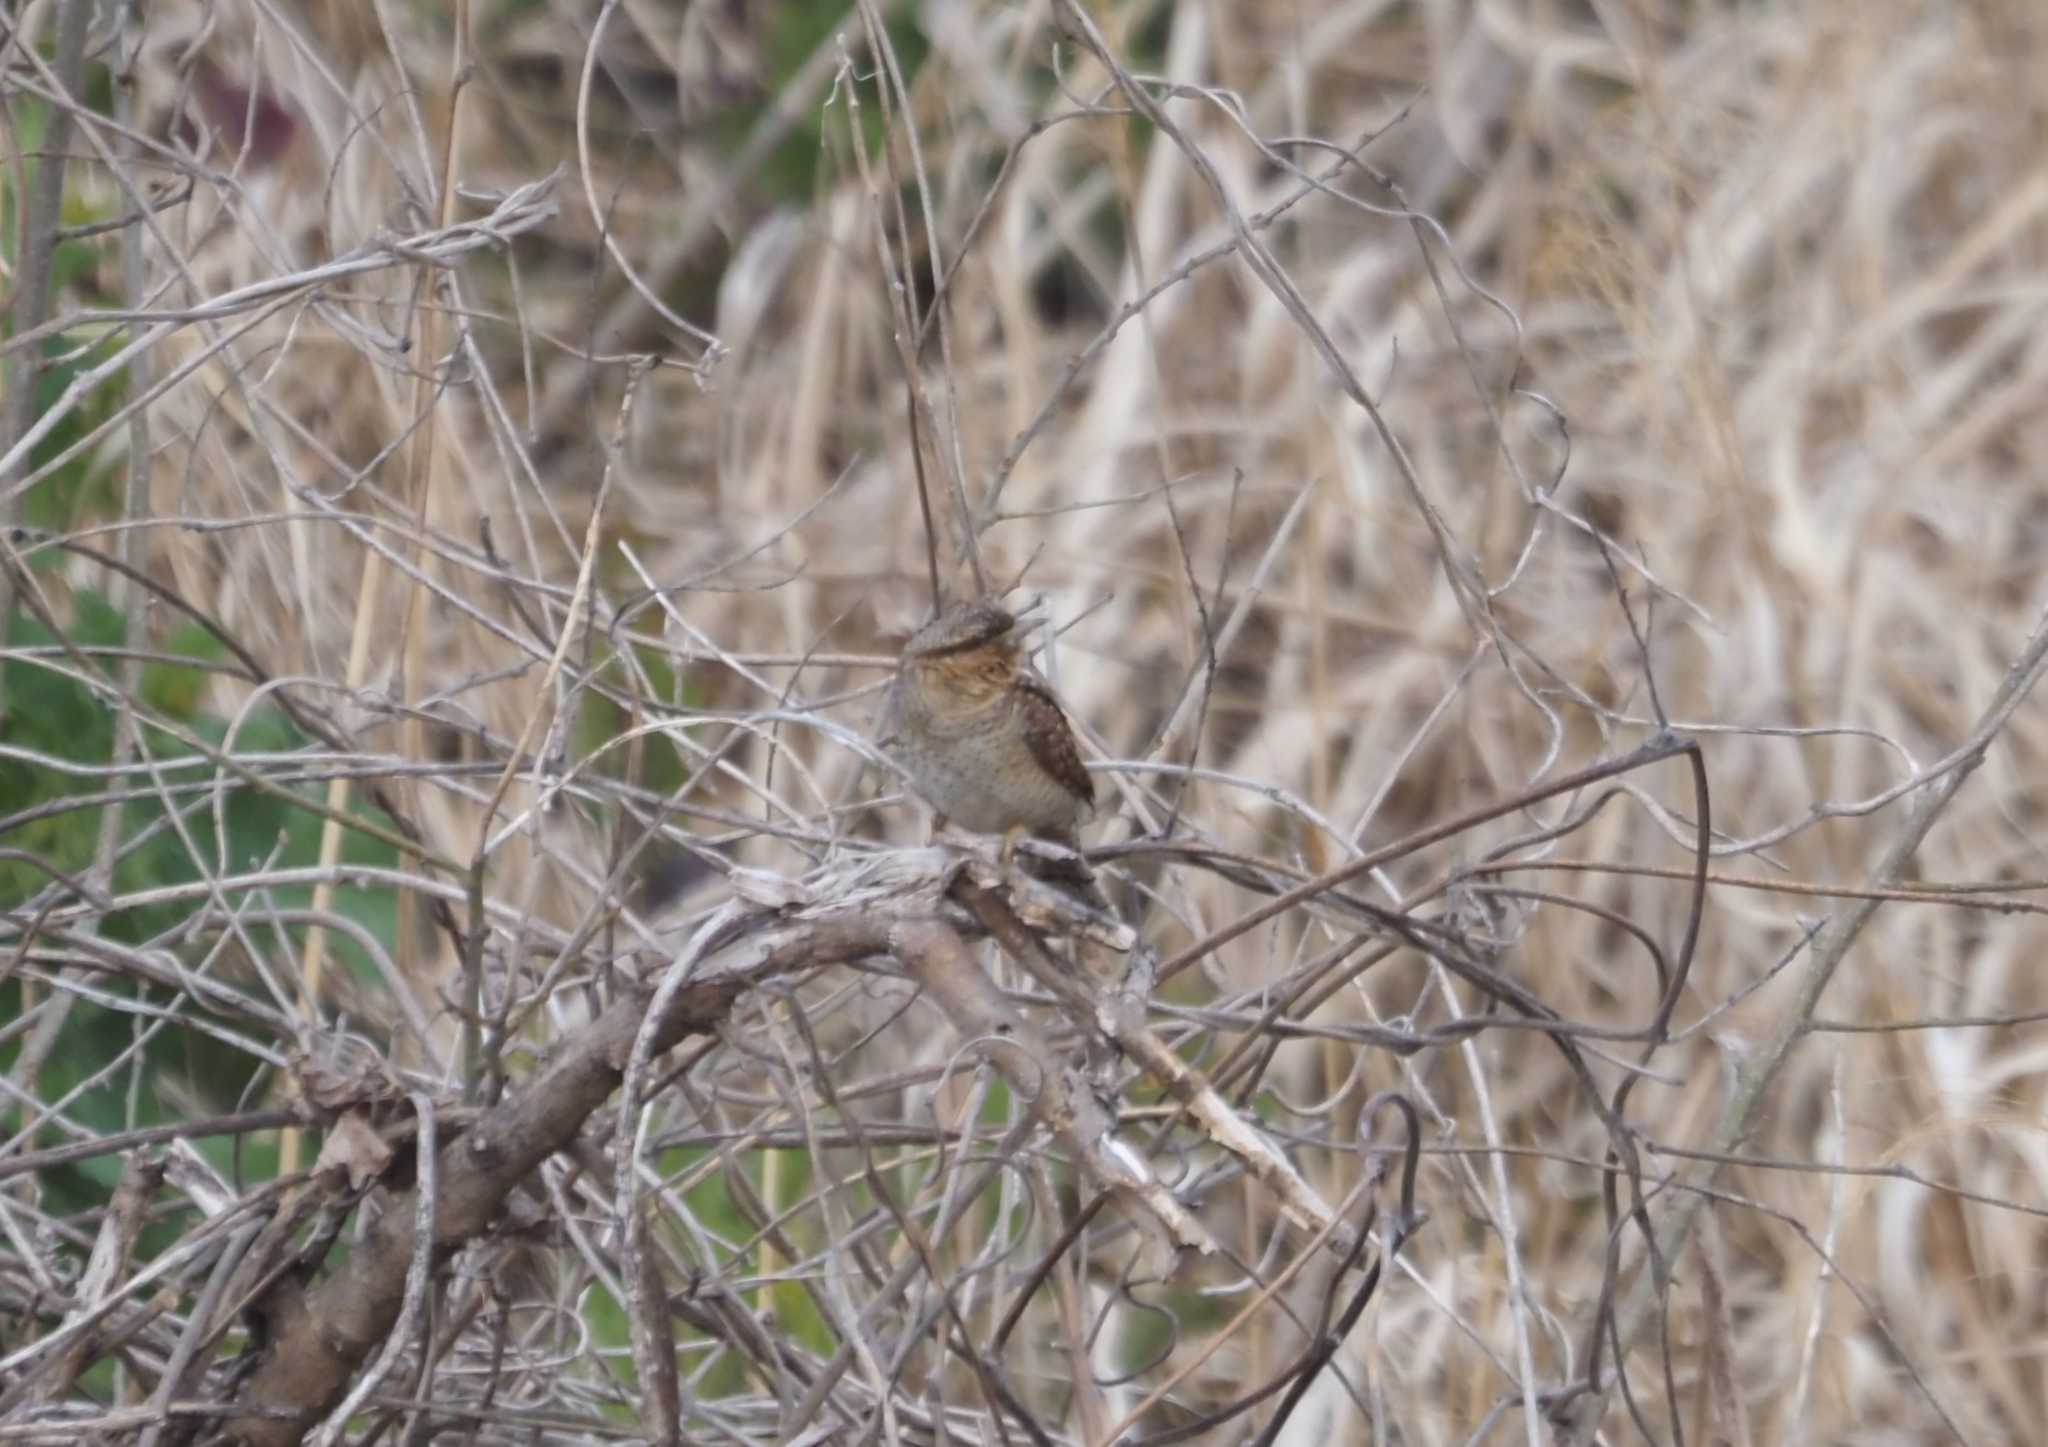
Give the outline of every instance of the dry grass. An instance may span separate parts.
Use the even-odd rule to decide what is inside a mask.
[[[1411,940],[1372,935],[1359,974],[1274,1034],[1264,991],[1356,934],[1358,915],[1298,908],[1221,944],[1156,993],[1151,1025],[1205,1071],[1251,1033],[1257,1070],[1232,1096],[1326,1201],[1364,1211],[1366,1100],[1399,1090],[1421,1116],[1420,1228],[1281,1431],[1287,1442],[1535,1441],[1586,1430],[1695,1442],[2029,1440],[2043,1412],[2045,1176],[2039,709],[2026,701],[2048,531],[2048,28],[2031,4],[1097,4],[1088,12],[1185,141],[1140,120],[1060,4],[931,6],[896,93],[856,12],[812,42],[804,4],[476,3],[466,57],[441,6],[152,4],[135,63],[137,131],[202,155],[192,196],[156,216],[141,245],[151,320],[278,276],[303,280],[261,304],[169,326],[134,378],[169,379],[139,436],[111,423],[96,445],[148,458],[136,563],[215,620],[367,766],[418,845],[394,965],[433,1044],[405,1035],[389,985],[319,969],[314,1010],[391,1052],[405,1089],[475,1103],[482,1068],[455,1006],[523,1004],[504,1062],[514,1086],[617,996],[633,951],[649,983],[707,914],[619,915],[653,862],[705,843],[811,909],[925,825],[859,750],[894,630],[930,607],[907,396],[914,390],[947,590],[973,592],[960,499],[987,578],[1044,597],[1061,637],[1047,665],[1103,762],[1104,847],[1161,831],[1259,862],[1266,892],[1143,845],[1101,851],[1127,920],[1168,959],[1294,882],[1645,744],[1664,713],[1705,754],[1717,878],[1677,1013],[1627,1098],[1650,1219],[1685,1233],[1649,1316],[1643,1233],[1602,1206],[1611,1131],[1557,1042]],[[979,1346],[1099,1181],[1075,1170],[895,963],[791,976],[665,1060],[674,1088],[622,1113],[614,1101],[532,1178],[533,1243],[472,1243],[442,1304],[440,1400],[475,1405],[502,1372],[496,1434],[631,1430],[656,1368],[625,1345],[648,1241],[677,1307],[685,1433],[779,1440],[835,1349],[860,1343],[832,1408],[919,1442],[942,1404],[965,1434],[996,1409],[964,1355],[916,1345],[946,1303]],[[996,1361],[1018,1403],[1059,1441],[1148,1440],[1280,1374],[1325,1305],[1360,1288],[1186,1123],[1159,1133],[1158,1092],[1041,1000],[1027,1012],[1092,1070],[1142,1153],[1229,1256],[1161,1264],[1119,1195],[1057,1263]],[[1578,1028],[1637,1031],[1656,1015],[1660,979],[1627,921],[1675,959],[1687,924],[1693,788],[1667,761],[1576,793],[1487,819],[1348,886],[1380,909],[1412,911]],[[0,1362],[66,1318],[63,1293],[33,1301],[35,1206],[10,1199],[0,1292],[34,1331],[0,1330]],[[385,242],[440,236],[560,166],[551,215],[501,211],[497,238],[438,270]],[[204,148],[257,77],[297,118],[279,157]],[[319,1038],[293,1010],[309,942],[266,935],[278,1051]],[[1627,1383],[1563,1404],[1611,1307],[1626,1335]],[[80,981],[81,938],[27,951],[34,901],[6,927],[33,980]],[[1359,1044],[1351,1026],[1432,1030],[1492,1012],[1502,1022],[1404,1054]],[[675,740],[690,787],[666,800],[628,790],[655,735]],[[70,1403],[103,1411],[150,1401],[148,1351]],[[1586,1038],[1587,1076],[1612,1100],[1643,1047]],[[80,163],[73,190],[112,215],[134,206],[115,167]],[[758,1308],[792,1342],[781,1380],[734,1319]],[[638,1130],[648,1220],[634,1233],[616,1144]],[[469,864],[496,920],[466,985]],[[105,574],[77,556],[41,578],[54,608]],[[609,743],[574,724],[600,686],[623,700]],[[1941,812],[1895,879],[1882,861],[1932,798]],[[806,193],[767,161],[784,135],[818,166]],[[1856,919],[1848,890],[1936,890]],[[896,307],[928,305],[943,271],[947,304],[914,341]],[[1251,1441],[1281,1397],[1202,1434]],[[613,650],[631,638],[672,662],[672,680]],[[978,1143],[934,1158],[933,1134],[979,1123]],[[415,1393],[405,1365],[358,1424]],[[921,1259],[927,1275],[900,1302],[881,1282]],[[976,1212],[954,1195],[1007,1155]],[[1679,1153],[1713,1148],[1744,1159],[1712,1174]],[[922,1232],[873,1204],[883,1176]],[[168,191],[169,152],[127,172]],[[211,701],[231,715],[253,694],[223,678]]]

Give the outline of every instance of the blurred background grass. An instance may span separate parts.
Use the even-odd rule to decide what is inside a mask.
[[[1350,171],[1261,233],[1384,411],[1423,485],[1416,497],[1274,297],[1236,262],[1190,263],[1230,234],[1212,194],[1153,129],[1116,112],[1099,72],[1036,4],[888,6],[910,110],[885,108],[857,17],[823,0],[475,3],[459,102],[452,6],[152,4],[134,48],[93,59],[83,95],[103,115],[130,74],[136,131],[204,163],[142,245],[151,304],[170,308],[433,227],[438,151],[472,198],[565,168],[550,222],[464,264],[451,292],[391,268],[280,308],[242,335],[194,324],[72,404],[30,466],[85,446],[20,498],[19,522],[105,548],[135,439],[116,415],[144,386],[193,368],[149,405],[137,565],[198,607],[368,749],[482,775],[544,702],[566,717],[552,760],[672,799],[711,735],[644,727],[769,707],[781,692],[858,731],[889,640],[928,606],[901,370],[856,143],[883,165],[884,230],[926,302],[950,267],[945,331],[918,351],[942,435],[923,439],[936,497],[1001,498],[981,540],[990,576],[1049,599],[1059,686],[1106,757],[1143,757],[1224,618],[1245,611],[1213,682],[1194,763],[1287,795],[1188,780],[1184,813],[1207,838],[1313,870],[1646,737],[1655,719],[1592,527],[1614,541],[1648,631],[1664,708],[1706,742],[1725,871],[1786,882],[1859,883],[1888,835],[1897,787],[1964,738],[2038,611],[2048,518],[2048,21],[2035,3],[1120,3],[1090,7],[1128,68],[1187,86],[1171,107],[1249,216],[1280,202],[1344,146],[1399,189]],[[1737,1169],[1673,1292],[1668,1329],[1700,1440],[1922,1441],[1938,1433],[1934,1399],[1977,1441],[2028,1440],[2044,1401],[2042,1035],[2038,914],[1893,905],[1862,939],[1822,1012],[1861,1025],[1992,1016],[1992,1027],[1814,1036],[1800,1047],[1750,1150],[1798,1164],[1906,1169],[1976,1196],[1842,1171]],[[1433,1220],[1345,1355],[1387,1395],[1387,1440],[1464,1441],[1530,1358],[1546,1381],[1566,1375],[1602,1264],[1597,1124],[1540,1041],[1502,1034],[1401,1062],[1318,1041],[1283,1046],[1254,1101],[1278,1129],[1351,1118],[1369,1090],[1400,1083],[1429,1106]],[[87,873],[99,820],[115,725],[88,672],[142,647],[142,753],[162,772],[193,756],[175,732],[281,754],[314,749],[210,636],[77,554],[42,548],[28,566],[69,647],[26,605],[8,620],[0,833],[0,906],[31,908],[51,869]],[[1697,1144],[1786,991],[1761,982],[1828,902],[1720,889],[1679,1024],[1734,1004],[1670,1052],[1635,1106],[1660,1141]],[[680,830],[768,870],[801,868],[809,846],[750,827],[791,815],[907,840],[916,811],[867,807],[856,755],[819,730],[765,726],[674,803]],[[1922,878],[2018,893],[2039,886],[2042,716],[2027,706],[1918,857]],[[1572,1019],[1626,1025],[1655,1004],[1655,978],[1591,915],[1478,898],[1529,987]],[[88,311],[120,306],[121,183],[75,145],[53,284],[76,324],[42,342],[41,410],[125,336]],[[223,841],[203,808],[180,839],[148,800],[126,805],[111,894],[199,878],[210,860],[317,863],[320,820],[273,795],[229,789]],[[237,1107],[253,1087],[249,1058],[174,1029],[65,1110],[93,1130]],[[498,863],[493,884],[565,931],[598,909],[621,812],[579,804]],[[572,700],[537,699],[530,619],[557,621],[606,466],[597,580],[615,613]],[[385,887],[331,900],[442,1001],[459,962]],[[1423,960],[1397,959],[1323,1006],[1324,1018],[1364,1020],[1447,1009]],[[132,1043],[134,1017],[77,1009],[34,1094],[57,1099]],[[1279,974],[1301,938],[1258,932],[1176,982],[1169,1003],[1202,1003]],[[1570,842],[1571,857],[1682,868],[1685,851],[1639,807],[1606,811]],[[1147,934],[1168,952],[1246,906],[1219,881],[1157,879]],[[1613,871],[1571,889],[1669,939],[1685,899],[1674,886]],[[481,788],[405,785],[429,844],[466,859]],[[220,941],[179,928],[193,901],[105,914],[107,937],[203,955]],[[337,932],[328,1010],[390,1019],[371,957]],[[365,590],[364,539],[375,535],[443,591],[404,624],[407,589]],[[9,247],[47,107],[10,100]],[[1244,1383],[1279,1346],[1237,1338],[1183,1388],[1192,1400]],[[1510,823],[1404,864],[1391,883],[1411,893],[1513,832]],[[1489,646],[1445,573],[1484,577],[1510,648]],[[110,1160],[49,1182],[80,1210],[113,1182]],[[1342,1394],[1317,1408],[1332,1440],[1376,1440]],[[734,1163],[779,1203],[808,1188],[754,1154]],[[132,184],[161,201],[184,181],[142,146]],[[1212,1324],[1190,1297],[1165,1353],[1194,1353]],[[1356,1160],[1307,1150],[1304,1169],[1341,1196]],[[732,1244],[754,1235],[718,1186],[702,1208]],[[1247,1194],[1233,1225],[1255,1257],[1272,1217]],[[1129,1319],[1104,1340],[1143,1359],[1151,1325]],[[0,1018],[35,1002],[26,973],[0,984]],[[391,865],[390,846],[357,836],[343,858]],[[779,1305],[799,1338],[817,1326],[794,1291]],[[621,414],[633,355],[660,358]],[[1111,336],[1122,307],[1186,269]],[[378,646],[350,673],[366,608]],[[289,977],[304,929],[272,942]],[[1642,796],[1684,810],[1675,777]],[[708,662],[691,631],[748,665]]]

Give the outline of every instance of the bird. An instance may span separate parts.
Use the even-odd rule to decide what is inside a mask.
[[[1095,787],[1080,757],[1072,726],[1047,684],[1030,669],[1014,636],[1018,617],[992,599],[982,599],[950,608],[908,637],[886,694],[876,741],[940,818],[970,832],[1006,835],[1008,851],[1026,833],[1073,847],[1077,828],[1095,804]]]

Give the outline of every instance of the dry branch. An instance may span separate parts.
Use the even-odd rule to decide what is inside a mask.
[[[0,1440],[325,1440],[1460,1441],[1565,1431],[1657,1441],[2024,1440],[2041,1401],[2046,1182],[2027,1124],[2045,1109],[2038,759],[2048,338],[2035,315],[2048,228],[2034,84],[2048,37],[2015,6],[1915,7],[1543,7],[1477,27],[1463,5],[712,3],[64,4],[0,13],[4,592],[0,828]],[[1103,898],[1082,901],[923,821],[867,740],[894,630],[980,577],[1045,602],[1042,667],[1072,707],[1104,804],[1083,845]],[[312,1171],[280,1168],[279,1126],[324,1133]]]

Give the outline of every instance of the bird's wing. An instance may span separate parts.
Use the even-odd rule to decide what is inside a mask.
[[[1081,760],[1069,721],[1044,681],[1021,669],[1015,682],[1024,740],[1037,763],[1067,791],[1086,804],[1094,803],[1093,781]]]

